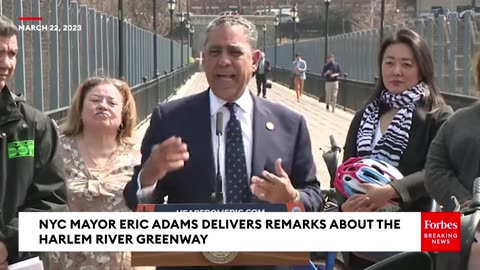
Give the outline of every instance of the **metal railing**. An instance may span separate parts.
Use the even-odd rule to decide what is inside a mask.
[[[18,94],[23,94],[28,102],[40,110],[47,112],[56,119],[64,117],[67,109],[70,105],[72,96],[79,85],[89,77],[97,76],[120,77],[119,59],[122,58],[122,78],[133,88],[143,83],[143,77],[155,78],[153,45],[154,33],[141,28],[125,20],[123,21],[122,40],[119,40],[119,21],[116,17],[83,5],[74,0],[65,1],[61,0],[5,0],[0,2],[0,13],[12,19],[19,29],[17,62],[14,80],[9,83],[9,88]],[[157,72],[161,74],[171,70],[170,64],[170,45],[170,40],[157,34]],[[173,56],[174,64],[173,69],[177,70],[188,63],[181,63],[181,48],[187,56],[188,46],[174,42]],[[35,17],[39,20],[19,20],[20,17]],[[176,79],[178,75],[171,75]],[[120,46],[123,50],[120,55]]]
[[[171,96],[175,95],[176,91],[196,72],[197,72],[199,67],[198,63],[194,63],[184,68],[178,69],[173,72],[166,74],[155,79],[138,84],[131,89],[135,100],[137,112],[137,119],[139,123],[146,119],[151,113],[154,107],[158,104],[167,101]],[[64,121],[70,108],[67,106],[65,107],[47,112],[50,117],[60,124]]]
[[[480,17],[478,13],[466,12],[461,19],[457,13],[451,13],[448,17],[441,15],[436,18],[418,19],[405,22],[401,24],[385,26],[384,34],[386,35],[402,28],[407,28],[415,31],[425,38],[433,57],[434,63],[436,84],[445,92],[461,95],[475,95],[471,73],[472,59],[476,52],[480,50]],[[362,31],[330,36],[328,40],[329,51],[335,54],[336,59],[344,73],[348,73],[350,79],[373,84],[378,73],[377,66],[377,56],[380,44],[378,28]],[[302,54],[302,58],[307,61],[308,69],[313,73],[321,74],[324,64],[324,57],[325,37],[307,40],[298,40],[295,45],[295,50]],[[275,64],[274,46],[266,47],[266,54],[273,66],[281,68],[290,68],[292,64],[292,43],[277,45],[277,59]]]
[[[149,114],[150,115],[154,107],[159,103],[167,101],[171,96],[175,95],[177,90],[196,72],[198,71],[198,61],[197,63],[165,75],[150,81],[138,85],[132,90],[136,103],[138,120],[145,120]]]
[[[348,111],[356,111],[364,107],[373,96],[376,88],[376,84],[372,82],[364,82],[347,78],[339,79],[339,88],[337,96],[337,105]],[[307,73],[307,78],[304,87],[304,92],[310,95],[317,97],[321,102],[325,102],[325,79],[320,74],[312,73]],[[443,92],[441,93],[447,103],[455,110],[466,107],[479,100],[479,98],[472,96],[461,95],[453,93]],[[273,68],[271,76],[275,82],[290,87],[292,82],[292,74],[291,70],[278,68]]]

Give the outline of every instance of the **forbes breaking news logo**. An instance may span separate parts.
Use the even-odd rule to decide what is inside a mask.
[[[421,214],[421,234],[422,232],[421,250],[427,252],[460,252],[461,248],[461,216],[460,212],[425,212]]]

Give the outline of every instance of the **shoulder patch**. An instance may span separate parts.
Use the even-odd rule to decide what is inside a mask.
[[[8,159],[20,158],[25,157],[34,157],[35,140],[25,140],[23,141],[14,141],[7,144],[8,152]]]

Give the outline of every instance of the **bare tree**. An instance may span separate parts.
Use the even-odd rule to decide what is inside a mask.
[[[352,31],[358,31],[372,29],[376,29],[380,27],[381,0],[352,0],[349,5],[344,5],[343,9],[345,21],[350,21],[352,26]],[[412,18],[414,14],[410,14],[409,9],[414,3],[414,1],[394,0],[385,1],[385,11],[384,24],[389,25],[397,23],[400,23]]]
[[[141,28],[153,31],[153,2],[150,0],[144,0],[140,1],[136,0],[123,0],[124,15],[124,19]],[[106,0],[79,0],[79,4],[86,5],[90,8],[94,8],[109,15],[118,16],[118,1],[114,0],[104,1]],[[167,7],[167,1],[157,0],[157,33],[161,35],[166,35],[169,30],[169,13]],[[186,10],[186,0],[181,3],[183,10]]]

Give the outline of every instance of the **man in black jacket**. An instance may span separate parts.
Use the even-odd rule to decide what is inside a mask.
[[[270,71],[271,67],[270,68],[270,63],[266,58],[264,52],[261,52],[260,59],[258,60],[258,64],[257,68],[255,72],[257,87],[257,96],[260,96],[261,91],[263,95],[263,98],[266,98],[267,78],[268,72]]]
[[[55,124],[48,116],[24,102],[24,98],[17,96],[8,89],[6,84],[13,76],[16,64],[16,55],[18,51],[17,40],[17,29],[13,22],[5,16],[0,15],[0,270],[8,269],[8,265],[32,256],[28,253],[19,253],[18,248],[18,213],[30,211],[40,212],[45,211],[66,211],[66,191],[63,164],[59,139]]]
[[[327,62],[323,68],[322,74],[326,80],[325,82],[326,102],[326,108],[328,112],[330,105],[332,108],[332,112],[334,112],[336,107],[337,99],[337,94],[339,86],[338,79],[341,74],[340,66],[335,60],[335,56],[332,54],[330,54],[327,59]]]

